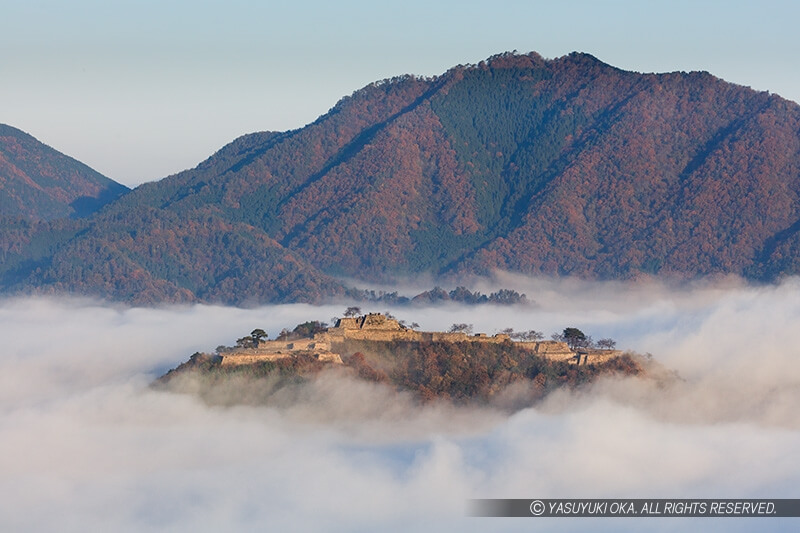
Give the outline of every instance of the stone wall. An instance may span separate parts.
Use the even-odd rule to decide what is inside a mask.
[[[604,350],[596,349],[594,350],[589,350],[581,354],[581,360],[579,364],[596,364],[605,362],[622,354],[622,351],[618,350]]]
[[[293,353],[272,353],[268,354],[264,353],[258,353],[254,351],[254,353],[231,352],[221,354],[222,359],[221,364],[223,366],[231,366],[253,364],[270,361],[274,361],[279,359],[293,357]]]
[[[346,329],[355,329],[360,327],[357,318],[351,317],[340,318],[336,323],[335,328]]]
[[[510,340],[508,335],[502,334],[491,336],[480,334],[471,336],[463,332],[422,332],[409,329],[355,329],[331,328],[326,333],[318,334],[317,338],[323,341],[336,343],[347,339],[386,342],[398,341],[421,342],[467,342],[502,343]]]
[[[340,355],[336,353],[330,352],[324,352],[322,353],[316,354],[318,360],[322,362],[327,362],[337,364],[343,364],[343,362]]]
[[[466,342],[471,339],[466,333],[462,332],[432,332],[431,340],[434,342]]]
[[[567,360],[575,358],[576,354],[569,347],[566,342],[552,341],[526,341],[516,343],[517,345],[530,350],[537,355],[553,360]]]
[[[222,358],[221,366],[252,364],[267,361],[273,361],[283,358],[291,357],[300,352],[310,353],[322,361],[342,363],[340,355],[330,352],[330,344],[325,338],[316,338],[308,339],[261,341],[257,348],[241,349],[220,354]]]
[[[348,329],[343,331],[341,338],[345,339],[378,341],[389,342],[396,340],[413,341],[419,342],[423,340],[423,336],[418,332],[408,329],[389,330],[373,329]]]
[[[389,318],[382,314],[378,313],[376,314],[369,314],[362,317],[360,325],[361,329],[386,330],[399,330],[404,329],[397,320]]]
[[[335,326],[336,329],[355,330],[355,329],[370,330],[400,330],[405,329],[396,319],[390,318],[380,313],[371,313],[360,317],[345,317],[338,320]]]

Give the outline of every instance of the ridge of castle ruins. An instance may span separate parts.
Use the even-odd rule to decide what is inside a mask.
[[[347,341],[390,342],[396,341],[417,342],[446,342],[457,343],[464,342],[501,344],[511,342],[540,356],[553,360],[567,361],[577,364],[598,363],[619,355],[619,350],[591,350],[576,352],[570,349],[567,343],[558,341],[512,341],[508,335],[501,333],[491,336],[481,333],[472,335],[462,332],[427,332],[414,330],[381,313],[370,313],[357,317],[347,317],[338,319],[336,325],[316,334],[311,338],[260,341],[255,348],[236,348],[220,353],[222,366],[246,365],[292,357],[302,353],[310,354],[319,360],[336,364],[342,364],[341,353],[346,352]]]

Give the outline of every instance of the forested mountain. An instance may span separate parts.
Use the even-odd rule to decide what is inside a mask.
[[[372,84],[345,98],[315,122],[299,130],[249,134],[234,141],[195,168],[137,188],[74,228],[63,222],[17,228],[0,236],[0,251],[12,259],[2,274],[5,290],[77,291],[142,302],[196,299],[239,303],[247,301],[314,301],[346,290],[336,277],[383,281],[424,272],[442,276],[488,273],[497,268],[530,274],[565,275],[607,279],[635,277],[643,273],[685,278],[726,272],[765,280],[800,271],[800,106],[781,97],[724,82],[707,73],[643,74],[621,71],[583,53],[547,61],[533,53],[527,55],[503,54],[476,65],[458,66],[435,78],[404,76]]]
[[[128,188],[107,178],[83,164],[41,143],[31,136],[11,126],[0,124],[0,213],[6,217],[19,217],[31,220],[48,220],[66,217],[80,217],[88,215],[128,191]]]

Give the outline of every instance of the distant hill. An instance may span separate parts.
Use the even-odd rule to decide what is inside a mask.
[[[32,220],[49,220],[66,217],[84,217],[127,192],[128,188],[102,175],[83,164],[51,148],[25,133],[8,125],[0,124],[0,213],[7,217],[20,217]]]
[[[0,272],[5,290],[74,291],[145,303],[191,299],[237,303],[252,301],[315,301],[347,291],[341,277],[381,282],[422,273],[455,278],[502,269],[523,273],[620,280],[645,275],[685,278],[725,273],[766,280],[800,272],[800,106],[781,97],[725,82],[707,73],[642,74],[620,70],[579,52],[550,61],[534,54],[500,54],[476,65],[458,66],[435,78],[402,76],[370,85],[345,98],[314,123],[294,131],[254,133],[235,140],[195,168],[133,190],[88,219],[78,231],[50,223],[0,236],[0,251],[14,249],[14,269]]]
[[[301,387],[312,384],[324,372],[337,373],[341,377],[388,385],[393,391],[406,391],[422,402],[444,400],[456,403],[488,403],[514,410],[530,406],[554,390],[584,386],[604,376],[639,376],[666,382],[674,378],[655,362],[633,353],[610,350],[589,350],[578,355],[562,342],[512,342],[507,335],[470,337],[463,333],[417,332],[403,328],[395,321],[380,314],[344,319],[334,328],[327,328],[317,320],[300,324],[291,333],[285,329],[276,340],[268,341],[264,330],[256,329],[248,336],[238,339],[236,347],[218,347],[216,354],[196,353],[185,362],[153,382],[155,388],[195,394],[212,404],[248,403],[274,405],[294,405]]]

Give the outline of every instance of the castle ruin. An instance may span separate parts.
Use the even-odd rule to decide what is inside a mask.
[[[252,364],[295,356],[302,353],[309,354],[322,361],[338,364],[342,363],[341,353],[345,352],[347,341],[391,342],[395,341],[418,342],[450,342],[454,343],[467,342],[500,344],[508,342],[513,342],[518,346],[529,350],[535,354],[553,360],[569,361],[578,364],[584,364],[601,362],[621,354],[616,350],[591,350],[578,352],[572,351],[565,342],[553,341],[512,341],[509,336],[501,333],[490,336],[480,333],[472,335],[462,332],[427,332],[414,330],[405,326],[396,320],[380,313],[371,313],[358,317],[339,318],[334,326],[316,334],[311,338],[268,340],[260,341],[255,348],[239,348],[221,353],[223,366]]]

